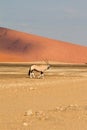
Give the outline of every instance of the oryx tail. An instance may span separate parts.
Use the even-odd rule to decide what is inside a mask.
[[[29,68],[28,74],[30,77],[31,70]]]

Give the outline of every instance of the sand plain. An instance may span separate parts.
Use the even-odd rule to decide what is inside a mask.
[[[45,73],[45,78],[43,79],[31,79],[27,76],[28,70],[28,65],[2,65],[1,63],[0,68],[0,130],[87,130],[87,66],[59,66],[53,67]]]

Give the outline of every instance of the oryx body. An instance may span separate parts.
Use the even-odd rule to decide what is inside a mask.
[[[44,76],[44,72],[50,68],[50,65],[48,64],[46,65],[31,65],[29,70],[28,74],[30,77],[31,78],[35,78],[34,70],[35,71],[40,73],[41,74],[37,77],[39,78],[43,78]]]

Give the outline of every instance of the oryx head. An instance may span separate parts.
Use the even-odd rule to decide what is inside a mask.
[[[43,61],[46,63],[47,67],[47,69],[50,69],[51,65],[49,63],[47,59]]]
[[[48,69],[50,69],[51,65],[49,64],[47,68]]]

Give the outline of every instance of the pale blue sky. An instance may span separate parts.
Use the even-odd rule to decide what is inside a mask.
[[[24,32],[38,35],[54,39],[71,42],[73,43],[87,46],[87,0],[0,0],[0,25],[1,27],[5,27]]]

